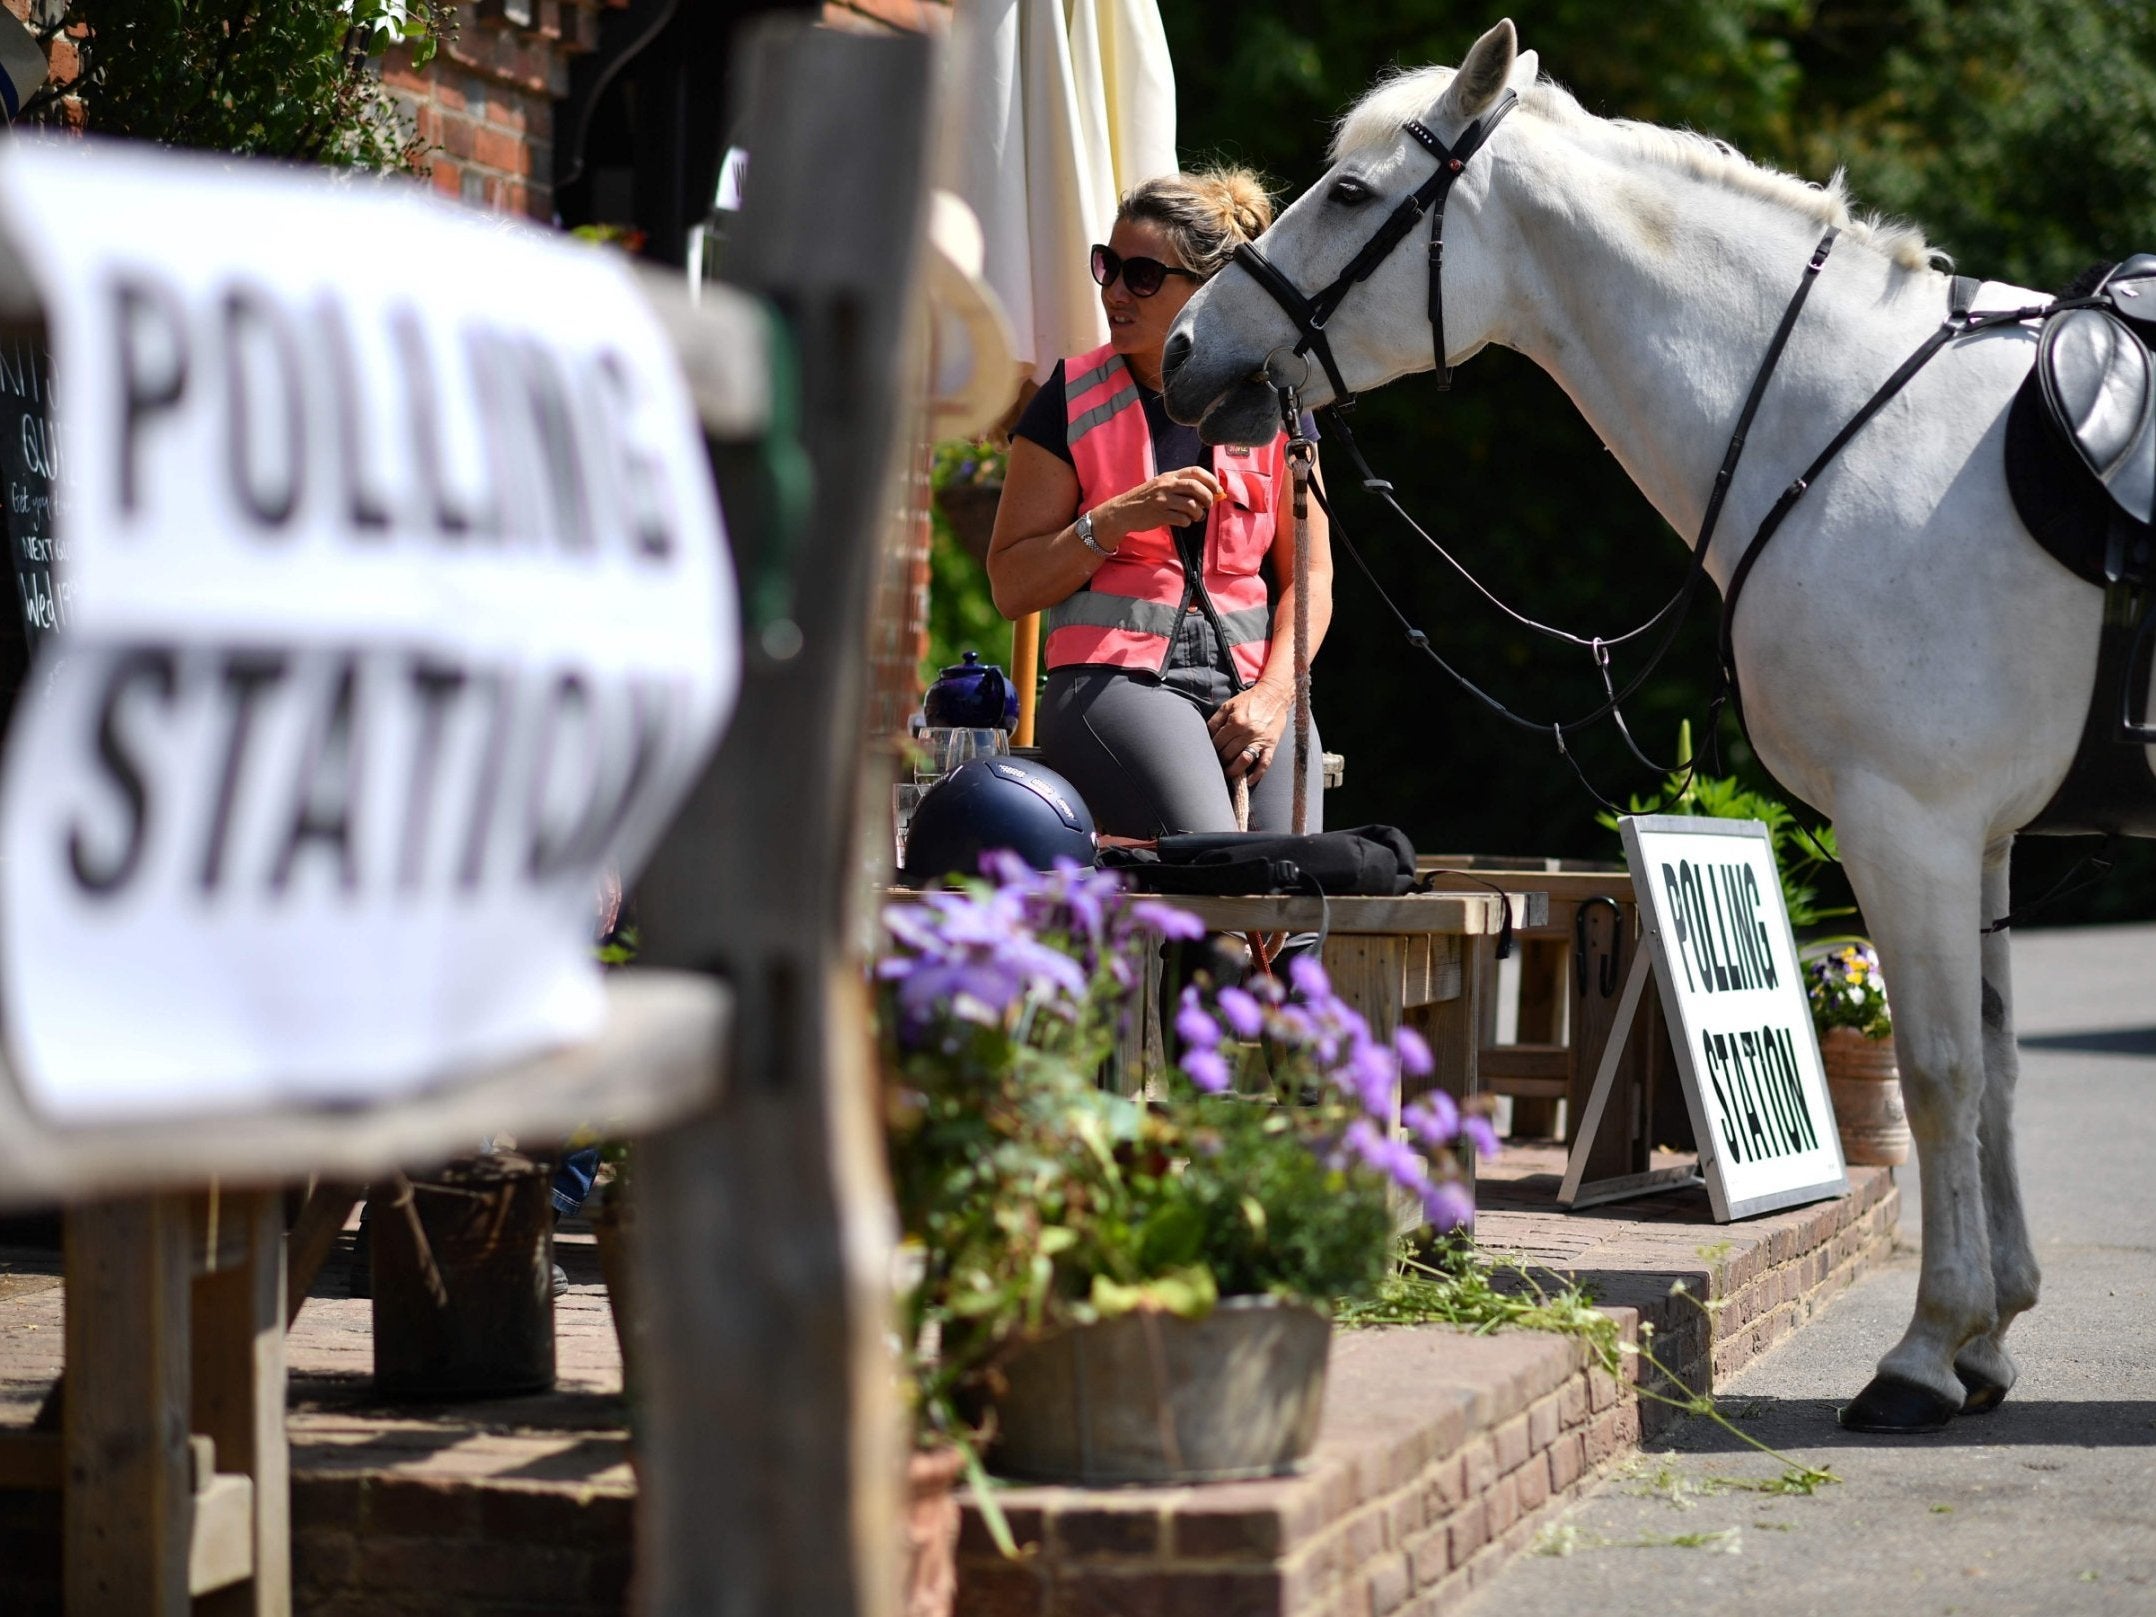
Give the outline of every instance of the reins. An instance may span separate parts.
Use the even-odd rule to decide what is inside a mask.
[[[1295,630],[1295,829],[1305,826],[1309,707],[1307,503],[1313,491],[1337,541],[1402,628],[1409,646],[1424,653],[1458,687],[1503,722],[1548,735],[1590,796],[1604,809],[1622,813],[1586,779],[1566,737],[1609,717],[1632,753],[1645,767],[1669,774],[1642,753],[1625,723],[1621,706],[1645,683],[1669,651],[1703,577],[1719,521],[1759,405],[1841,229],[1830,226],[1819,240],[1762,355],[1712,485],[1685,577],[1668,601],[1645,621],[1618,636],[1583,637],[1530,618],[1501,600],[1402,507],[1391,482],[1375,474],[1343,415],[1355,402],[1331,350],[1327,324],[1350,292],[1377,269],[1426,211],[1430,214],[1428,307],[1438,387],[1452,386],[1443,316],[1443,214],[1452,186],[1518,100],[1509,90],[1485,116],[1472,120],[1450,147],[1419,120],[1408,120],[1404,130],[1439,160],[1436,172],[1398,205],[1330,284],[1308,298],[1252,243],[1241,243],[1233,256],[1297,327],[1296,357],[1315,356],[1335,394],[1326,414],[1329,431],[1343,444],[1365,487],[1474,589],[1513,622],[1532,632],[1589,650],[1606,695],[1601,705],[1572,720],[1538,721],[1516,713],[1449,664],[1388,592],[1345,530],[1314,472],[1315,445],[1303,432],[1295,387],[1276,382],[1294,478],[1295,568],[1298,609]],[[1753,567],[1797,504],[1860,431],[1943,349],[1964,336],[2103,302],[2089,296],[1978,314],[1971,309],[1981,282],[1958,275],[1950,282],[1947,317],[1883,382],[1773,504],[1739,557],[1723,595],[1717,630],[1717,684],[1706,715],[1709,746],[1725,703],[1743,712],[1734,656],[1734,618]],[[1611,672],[1610,649],[1656,630],[1662,630],[1643,667],[1618,690]],[[2039,909],[2078,887],[2073,873],[2026,910]],[[2083,863],[2109,872],[2108,843]],[[2024,910],[1986,926],[1984,932],[2004,930],[2023,918]]]
[[[1831,226],[1817,245],[1759,363],[1715,477],[1685,576],[1669,600],[1644,622],[1618,636],[1586,638],[1535,621],[1504,604],[1402,506],[1391,483],[1374,473],[1338,405],[1326,411],[1328,433],[1339,437],[1366,487],[1473,587],[1516,622],[1534,632],[1590,650],[1605,691],[1604,703],[1574,719],[1549,721],[1528,718],[1513,711],[1446,662],[1388,592],[1345,531],[1320,485],[1317,496],[1344,550],[1404,630],[1410,646],[1425,653],[1459,687],[1504,722],[1549,736],[1592,797],[1604,808],[1615,808],[1582,774],[1566,736],[1610,717],[1636,758],[1651,769],[1658,767],[1641,752],[1623,721],[1621,706],[1646,682],[1669,651],[1705,571],[1706,560],[1751,427],[1776,367],[1840,231]],[[1657,629],[1662,631],[1644,665],[1618,691],[1611,670],[1609,650]],[[1293,390],[1280,387],[1285,409]],[[1723,698],[1718,692],[1710,726]]]

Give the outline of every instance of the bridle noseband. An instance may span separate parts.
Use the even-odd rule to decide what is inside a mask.
[[[1470,159],[1486,142],[1504,117],[1517,105],[1517,94],[1509,89],[1489,112],[1471,122],[1451,147],[1419,120],[1408,120],[1404,129],[1438,159],[1438,170],[1399,205],[1331,283],[1308,299],[1249,241],[1238,245],[1233,256],[1286,313],[1302,334],[1293,351],[1299,356],[1314,353],[1334,391],[1334,409],[1346,408],[1354,401],[1333,356],[1325,328],[1352,288],[1372,274],[1427,211],[1431,220],[1428,254],[1428,305],[1439,389],[1451,386],[1444,329],[1442,283],[1444,209],[1451,189]]]

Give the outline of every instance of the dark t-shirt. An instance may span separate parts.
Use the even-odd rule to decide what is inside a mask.
[[[1195,466],[1210,466],[1210,455],[1196,428],[1176,423],[1167,415],[1161,393],[1136,384],[1151,438],[1158,474]],[[1075,460],[1067,441],[1065,366],[1060,360],[1044,384],[1027,404],[1012,434],[1033,442],[1074,466]]]
[[[1162,394],[1135,383],[1149,429],[1158,474],[1193,466],[1210,466],[1210,455],[1196,428],[1177,423],[1167,415]],[[1065,366],[1060,360],[1044,384],[1027,404],[1013,430],[1013,436],[1026,438],[1072,465],[1076,465],[1067,441]],[[1313,414],[1305,411],[1300,421],[1305,435],[1315,441],[1319,435]]]

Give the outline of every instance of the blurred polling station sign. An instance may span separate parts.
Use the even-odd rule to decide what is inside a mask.
[[[624,261],[539,230],[450,208],[410,189],[112,147],[23,143],[0,154],[0,221],[43,301],[59,391],[53,427],[71,482],[54,544],[71,609],[10,729],[0,794],[0,982],[11,1065],[31,1112],[58,1127],[388,1102],[466,1069],[594,1037],[606,1007],[592,948],[595,895],[610,864],[632,872],[664,829],[724,726],[739,679],[735,590],[696,414],[665,332]]]

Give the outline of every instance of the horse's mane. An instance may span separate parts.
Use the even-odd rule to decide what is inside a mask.
[[[1901,268],[1928,269],[1937,256],[1917,226],[1875,214],[1854,213],[1840,169],[1823,187],[1748,159],[1723,142],[1698,133],[1629,120],[1601,118],[1587,111],[1567,89],[1545,77],[1521,95],[1521,107],[1559,125],[1606,131],[1620,149],[1665,166],[1792,209],[1820,225],[1839,225],[1850,240],[1867,244]],[[1330,154],[1334,160],[1390,146],[1407,120],[1424,115],[1441,96],[1456,70],[1448,66],[1394,72],[1382,78],[1338,122]]]

